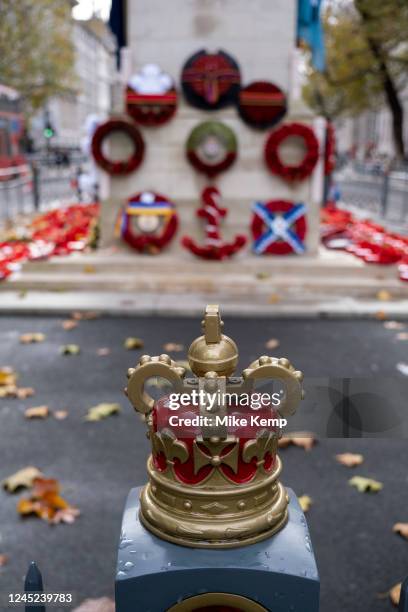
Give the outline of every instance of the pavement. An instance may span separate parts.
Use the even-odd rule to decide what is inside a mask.
[[[0,364],[14,367],[20,374],[20,385],[35,387],[36,396],[26,400],[0,399],[0,480],[27,465],[35,465],[48,476],[58,478],[67,500],[81,510],[81,515],[73,525],[50,526],[36,518],[22,520],[16,513],[16,502],[24,493],[12,495],[0,490],[0,552],[9,555],[9,563],[0,569],[0,598],[7,592],[20,591],[29,561],[36,560],[43,574],[46,589],[50,591],[73,591],[78,601],[91,597],[113,596],[113,583],[122,509],[129,489],[145,481],[145,463],[149,448],[143,425],[122,394],[127,368],[135,364],[142,351],[125,351],[122,341],[130,335],[144,339],[146,354],[161,354],[165,341],[187,345],[199,334],[199,319],[183,317],[107,317],[81,322],[75,330],[63,331],[60,317],[0,316]],[[408,445],[404,439],[326,439],[319,442],[311,452],[292,447],[281,451],[284,466],[283,481],[300,495],[309,494],[314,503],[307,516],[321,578],[321,612],[382,612],[393,609],[387,598],[378,597],[408,574],[408,543],[392,532],[393,523],[408,522]],[[253,318],[225,317],[225,332],[237,341],[241,352],[240,368],[265,351],[265,341],[272,337],[280,339],[280,348],[272,353],[286,356],[309,377],[344,376],[388,377],[397,376],[396,363],[407,360],[407,343],[395,341],[396,332],[385,328],[379,320],[272,319],[259,316]],[[83,422],[87,409],[101,402],[120,402],[122,413],[97,423]],[[29,421],[24,418],[24,408],[44,404],[53,410],[66,409],[70,414],[64,422],[53,419]],[[353,474],[372,477],[385,483],[379,494],[361,494],[346,483]],[[354,471],[337,464],[332,455],[347,451],[363,453],[365,463]],[[19,334],[37,331],[46,334],[46,342],[24,346],[19,343]],[[68,343],[79,343],[82,352],[76,356],[61,356],[58,347]],[[97,355],[97,348],[108,347],[111,353],[103,357]],[[175,358],[185,358],[184,353],[175,353]]]

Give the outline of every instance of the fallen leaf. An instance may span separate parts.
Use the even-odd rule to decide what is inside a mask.
[[[403,374],[403,375],[408,376],[408,363],[401,362],[396,365],[397,370]]]
[[[256,278],[260,280],[264,280],[270,278],[271,274],[269,272],[261,271],[256,273]]]
[[[375,316],[376,319],[383,321],[387,318],[387,315],[385,311],[377,311],[374,316]]]
[[[49,415],[49,410],[48,406],[44,405],[43,406],[33,407],[26,409],[24,415],[24,416],[29,419],[36,418],[46,419]]]
[[[97,350],[97,355],[100,356],[106,356],[110,354],[111,350],[107,347],[102,347],[98,349]]]
[[[4,554],[0,554],[0,567],[4,567],[8,562],[9,558],[8,556]]]
[[[92,265],[85,265],[83,269],[83,272],[87,274],[92,274],[96,273],[96,267]]]
[[[3,367],[1,368],[0,369],[0,386],[6,386],[15,385],[17,380],[17,375],[13,369],[9,367]]]
[[[360,492],[379,492],[383,487],[382,483],[373,479],[368,478],[360,476],[355,476],[349,480],[349,484],[355,487]]]
[[[397,533],[403,537],[407,539],[408,539],[408,523],[397,523],[392,527],[393,532]]]
[[[408,332],[401,332],[396,335],[396,339],[400,341],[407,341],[408,339]]]
[[[387,329],[392,330],[400,330],[405,329],[406,325],[404,323],[397,321],[387,321],[384,323],[384,327]]]
[[[21,488],[30,488],[33,484],[34,480],[43,476],[41,472],[38,468],[32,466],[28,466],[18,471],[4,480],[2,481],[2,485],[5,490],[12,493]]]
[[[50,523],[55,524],[63,523],[70,524],[74,523],[76,518],[80,515],[80,511],[76,508],[71,506],[66,508],[60,509],[56,511],[52,519],[50,519]]]
[[[114,601],[106,597],[102,598],[94,599],[87,599],[78,607],[73,610],[73,612],[115,612],[115,605]]]
[[[142,339],[135,337],[127,337],[124,343],[124,348],[128,350],[136,350],[140,349],[144,347],[144,343]]]
[[[73,523],[76,517],[80,515],[79,510],[71,506],[60,494],[60,487],[59,483],[56,479],[36,478],[33,482],[33,486],[30,497],[21,499],[17,505],[17,510],[20,515],[25,516],[33,514],[44,520],[52,524],[63,522]]]
[[[64,410],[57,410],[53,412],[53,414],[54,418],[58,420],[63,420],[67,418],[68,414],[68,412]]]
[[[184,350],[184,345],[182,344],[170,342],[163,345],[163,349],[167,352],[179,352]]]
[[[280,296],[277,294],[271,294],[268,299],[268,303],[272,304],[277,303],[281,300]]]
[[[336,460],[341,464],[347,467],[354,467],[363,463],[364,459],[363,455],[359,454],[349,453],[345,453],[341,454],[337,454],[336,456]]]
[[[277,348],[280,344],[279,340],[275,338],[270,338],[265,344],[266,348],[273,350],[273,349]]]
[[[25,399],[34,395],[35,393],[34,389],[30,387],[25,387],[27,388],[16,388],[15,393],[15,397],[19,399]]]
[[[388,291],[383,289],[377,292],[376,296],[379,301],[389,301],[392,297],[391,293]]]
[[[312,503],[313,505],[313,500],[307,495],[303,495],[299,497],[298,496],[298,501],[304,513],[308,512],[311,507]]]
[[[400,599],[401,595],[402,583],[398,583],[391,588],[389,592],[389,596],[391,601],[394,606],[398,606],[399,604]]]
[[[24,344],[39,343],[44,341],[46,337],[45,334],[41,333],[27,333],[20,336],[20,343]]]
[[[310,432],[296,432],[296,433],[285,435],[279,439],[278,444],[279,448],[285,448],[291,445],[297,446],[303,448],[307,451],[310,451],[317,442],[316,438],[314,434]]]
[[[65,345],[60,346],[60,353],[63,355],[76,355],[80,353],[80,348],[78,345],[74,344],[69,344]]]
[[[120,405],[116,403],[101,403],[89,409],[87,414],[85,418],[86,421],[98,421],[108,417],[112,415],[117,414],[121,411]]]
[[[72,313],[71,314],[71,318],[77,321],[84,320],[94,320],[100,317],[102,313],[95,311],[77,311]]]
[[[19,388],[14,385],[9,385],[7,386],[0,386],[0,398],[12,398],[25,399],[30,396],[34,395],[34,389],[30,388]]]
[[[78,321],[70,319],[62,321],[62,325],[63,329],[68,331],[73,329],[77,327],[78,325]]]

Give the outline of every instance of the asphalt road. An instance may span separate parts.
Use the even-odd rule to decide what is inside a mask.
[[[0,552],[9,555],[9,563],[0,569],[0,592],[4,599],[5,593],[19,591],[29,562],[34,558],[42,570],[47,591],[74,591],[79,601],[87,597],[112,596],[116,554],[122,509],[129,489],[145,481],[145,464],[148,448],[143,426],[122,394],[127,367],[133,366],[142,351],[126,351],[122,344],[127,335],[144,338],[144,353],[161,354],[165,342],[189,343],[200,331],[198,319],[107,318],[82,322],[73,331],[63,331],[60,318],[34,318],[2,317],[0,321],[0,365],[10,365],[20,373],[20,385],[35,387],[36,396],[26,400],[0,399],[0,480],[27,465],[35,465],[47,475],[60,481],[66,498],[82,512],[75,524],[50,526],[36,518],[21,520],[16,512],[16,501],[24,494],[12,495],[0,490]],[[322,440],[310,453],[292,447],[282,451],[284,466],[283,481],[298,493],[310,495],[315,502],[307,516],[321,577],[321,612],[380,612],[392,609],[388,600],[377,597],[408,574],[408,542],[391,532],[394,522],[408,522],[408,446],[405,440]],[[241,352],[241,367],[265,352],[265,341],[273,336],[280,340],[279,355],[286,356],[309,377],[336,376],[394,376],[396,362],[407,361],[407,342],[396,342],[394,331],[385,329],[381,321],[236,319],[225,320],[225,332],[237,341]],[[121,414],[97,423],[85,423],[83,418],[88,408],[100,402],[118,402],[124,407]],[[66,409],[70,414],[64,422],[53,419],[29,421],[23,417],[25,407],[43,405],[53,410]],[[355,472],[384,482],[384,489],[378,494],[360,494],[346,482]],[[366,462],[354,472],[337,464],[332,455],[346,451],[362,452]],[[24,346],[19,343],[20,333],[42,331],[47,335],[44,343]],[[58,348],[65,343],[79,343],[82,352],[76,356],[61,356]],[[108,347],[111,353],[103,357],[97,355],[97,348]]]

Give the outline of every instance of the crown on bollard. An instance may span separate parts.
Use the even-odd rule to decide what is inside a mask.
[[[279,480],[282,466],[277,450],[281,431],[279,420],[293,414],[303,395],[301,384],[304,375],[292,366],[288,359],[263,356],[251,363],[239,377],[233,375],[238,362],[238,350],[234,341],[222,333],[223,324],[217,305],[208,305],[202,325],[204,334],[192,342],[187,356],[194,378],[185,378],[185,369],[165,354],[155,357],[144,355],[135,368],[129,369],[127,395],[136,410],[144,416],[152,446],[152,452],[147,463],[149,481],[141,492],[140,519],[147,528],[159,537],[181,545],[206,548],[229,548],[253,543],[269,537],[284,526],[288,517],[288,495]],[[256,396],[255,389],[261,382],[279,381],[284,383],[285,393],[281,396],[277,407],[270,403],[254,411],[251,400]],[[173,391],[156,401],[147,391],[152,378],[165,379]],[[171,400],[178,396],[183,401],[176,408]]]

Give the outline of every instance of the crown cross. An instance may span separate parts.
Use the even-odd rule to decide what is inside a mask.
[[[194,466],[194,474],[196,475],[203,466],[210,465],[215,468],[219,468],[223,465],[228,465],[236,474],[238,469],[238,460],[239,446],[236,437],[229,437],[223,440],[221,440],[212,437],[209,445],[201,440],[195,440],[193,448]],[[230,450],[225,451],[230,447]]]

